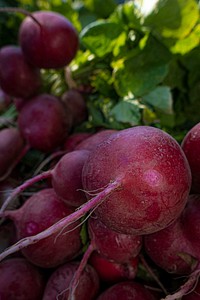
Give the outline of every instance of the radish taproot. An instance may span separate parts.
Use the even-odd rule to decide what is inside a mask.
[[[24,19],[20,26],[19,31],[19,43],[26,58],[31,64],[39,68],[49,69],[50,68],[62,68],[69,64],[76,54],[79,47],[79,43],[78,34],[75,28],[70,21],[61,14],[56,12],[48,11],[37,11],[31,14],[37,21],[37,22],[32,18],[28,16]]]
[[[125,129],[111,135],[94,149],[90,154],[84,165],[82,175],[83,187],[86,192],[95,196],[74,212],[37,235],[23,239],[0,255],[0,259],[20,249],[47,237],[61,230],[82,217],[91,210],[95,210],[95,213],[104,224],[112,229],[125,234],[135,234],[139,235],[152,233],[160,230],[168,226],[179,217],[186,204],[191,185],[191,173],[188,162],[180,146],[173,137],[161,130],[150,126],[139,126]]]
[[[0,263],[0,274],[1,272],[0,281],[0,300],[14,300],[18,299],[23,300],[42,300],[42,298],[46,282],[44,275],[41,270],[41,269],[33,265],[24,258],[10,258]]]
[[[73,209],[62,202],[56,195],[52,188],[46,188],[48,189],[41,190],[32,195],[18,210],[5,211],[5,216],[13,221],[16,227],[17,235],[18,240],[22,238],[37,234],[48,227],[57,222],[64,217],[72,213]],[[22,250],[23,255],[32,263],[43,268],[52,268],[72,259],[80,254],[82,246],[80,235],[81,228],[78,221],[69,227],[60,234],[55,234]],[[71,231],[68,233],[65,231]]]

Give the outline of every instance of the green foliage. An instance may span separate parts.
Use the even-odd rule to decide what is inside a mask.
[[[137,1],[125,1],[121,4],[113,0],[108,0],[104,6],[100,0],[54,0],[50,1],[38,0],[23,0],[15,1],[3,0],[3,6],[17,6],[31,11],[38,10],[53,10],[65,15],[74,25],[79,33],[80,39],[80,49],[69,67],[73,81],[85,92],[89,115],[88,121],[79,127],[87,130],[101,127],[119,129],[140,124],[152,124],[174,132],[180,138],[179,131],[190,127],[200,119],[200,103],[199,99],[200,87],[199,81],[200,73],[199,69],[200,57],[200,36],[199,7],[196,0],[159,0],[150,12],[144,14]],[[70,85],[65,79],[64,70],[42,71],[44,82],[44,90],[60,96]],[[10,14],[5,14],[1,20],[0,35],[1,45],[16,41],[17,28],[23,16],[16,15],[16,19]],[[2,26],[2,22],[6,19],[6,23]]]

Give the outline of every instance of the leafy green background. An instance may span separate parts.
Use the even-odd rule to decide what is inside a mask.
[[[0,5],[2,7],[10,6],[23,8],[30,11],[41,10],[51,10],[59,12],[66,16],[77,29],[80,39],[80,48],[75,58],[67,68],[70,75],[77,87],[84,93],[89,113],[89,119],[74,130],[76,131],[95,130],[99,128],[111,128],[122,129],[127,127],[141,124],[157,126],[169,132],[181,141],[186,131],[196,123],[200,121],[200,40],[199,5],[198,1],[192,0],[159,0],[148,14],[142,13],[142,1],[118,1],[112,0],[106,1],[106,5],[102,5],[100,0],[87,0],[83,1],[61,0],[44,1],[40,0],[3,0]],[[0,46],[18,43],[18,30],[20,23],[24,16],[18,13],[1,13],[0,24]],[[65,81],[64,70],[43,70],[44,90],[60,97],[64,91],[70,87],[69,82]]]

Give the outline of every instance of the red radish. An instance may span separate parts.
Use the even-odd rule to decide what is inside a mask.
[[[168,226],[178,218],[186,205],[191,185],[191,174],[188,162],[179,144],[170,135],[159,129],[148,126],[137,126],[117,132],[113,134],[91,152],[83,167],[82,177],[85,191],[97,194],[73,213],[39,234],[22,240],[0,255],[0,259],[49,236],[79,219],[91,210],[95,210],[95,213],[104,224],[112,229],[125,234],[133,234],[137,235],[148,234],[158,231]]]
[[[112,129],[105,129],[93,134],[86,139],[79,143],[75,149],[78,150],[82,149],[89,150],[91,151],[95,149],[97,145],[98,145],[104,141],[106,139],[112,134],[116,132],[116,130]]]
[[[16,210],[8,211],[5,212],[5,217],[12,219],[16,227],[18,239],[34,235],[42,231],[66,216],[72,213],[73,209],[64,204],[56,195],[53,189],[50,188],[39,191],[32,196],[24,203],[22,207]],[[31,262],[34,264],[44,268],[50,268],[55,267],[67,261],[70,261],[80,253],[82,245],[80,235],[80,223],[76,222],[62,232],[54,234],[49,237],[22,250],[23,255]],[[68,234],[67,231],[71,231]]]
[[[105,199],[95,210],[96,214],[106,226],[123,233],[132,234],[146,234],[158,231],[172,223],[180,215],[186,204],[191,184],[191,175],[189,166],[184,154],[180,146],[170,135],[159,129],[148,126],[139,126],[126,129],[112,135],[92,151],[83,169],[83,186],[85,191],[98,191],[103,190],[111,182],[115,183],[119,179],[119,189],[114,189],[112,194]]]
[[[21,108],[18,120],[18,124],[22,135],[27,142],[31,147],[44,152],[50,152],[54,150],[62,144],[65,140],[68,135],[71,128],[71,117],[67,114],[61,101],[56,97],[52,95],[48,94],[41,94],[31,99]]]
[[[57,299],[59,300],[64,299],[68,299],[69,290],[69,286],[72,279],[78,267],[78,261],[74,261],[65,264],[56,269],[50,277],[47,283],[43,296],[43,300],[48,300]],[[99,279],[97,274],[95,270],[91,265],[87,265],[83,272],[81,276],[74,295],[74,300],[89,300],[96,299],[96,296],[99,290]]]
[[[88,219],[88,230],[90,238],[91,243],[94,249],[98,251],[101,255],[113,261],[124,264],[128,262],[139,254],[142,246],[142,237],[138,235],[137,236],[124,234],[116,232],[107,227],[96,217],[93,216]]]
[[[106,282],[112,284],[125,280],[131,280],[135,278],[137,274],[138,266],[138,257],[135,257],[132,259],[127,263],[117,263],[111,260],[109,260],[104,257],[96,251],[94,251],[91,255],[89,259],[89,264],[91,264],[97,272],[101,281]]]
[[[42,300],[42,298],[45,286],[45,280],[41,270],[30,263],[24,258],[10,258],[0,263],[0,300],[14,300],[18,299],[23,300]]]
[[[12,102],[12,97],[6,93],[0,88],[0,112],[2,112],[6,110]]]
[[[97,300],[129,300],[155,300],[154,296],[152,295],[150,291],[141,284],[140,283],[125,281],[121,281],[123,282],[117,283],[107,289],[101,294],[98,296]]]
[[[200,260],[200,255],[199,251],[200,243],[200,196],[195,194],[189,196],[187,204],[180,217],[172,224],[168,227],[158,232],[148,235],[144,237],[144,242],[145,248],[148,254],[154,262],[162,268],[169,272],[177,274],[181,274],[190,273],[195,270]]]
[[[25,59],[20,47],[11,45],[1,47],[0,52],[0,84],[2,89],[9,95],[16,97],[21,97],[26,98],[30,97],[39,92],[42,83],[41,80],[40,73],[38,69],[30,65]]]
[[[74,291],[81,275],[87,262],[93,251],[97,251],[99,253],[104,257],[114,262],[122,265],[123,264],[127,266],[128,272],[132,269],[128,267],[133,258],[137,257],[140,252],[142,244],[142,240],[141,236],[137,236],[118,233],[105,226],[99,219],[93,216],[88,219],[88,229],[90,240],[90,244],[83,256],[81,262],[71,283],[70,290],[70,297],[73,298]],[[123,269],[123,266],[120,268]]]
[[[71,61],[75,56],[78,49],[79,45],[78,35],[74,27],[71,22],[62,15],[58,13],[50,11],[35,11],[32,15],[38,22],[38,23],[30,17],[26,17],[22,23],[19,30],[19,42],[23,52],[27,60],[32,64],[37,67],[42,68],[62,68],[71,62]]]
[[[62,95],[62,98],[61,98],[65,105],[67,109],[68,110],[69,110],[72,115],[72,120],[73,126],[79,125],[80,124],[87,119],[88,114],[87,109],[86,102],[81,93],[74,89],[70,89]]]
[[[192,192],[195,193],[200,193],[200,143],[200,123],[198,123],[188,131],[181,144],[183,150],[188,160],[191,169],[192,177]]]
[[[7,248],[13,244],[15,241],[16,243],[16,232],[15,227],[12,221],[8,222],[4,222],[0,227],[0,253],[1,253]]]
[[[77,132],[79,133],[74,133],[68,136],[64,144],[64,149],[69,152],[75,150],[76,146],[83,141],[92,135],[91,133],[85,132]]]
[[[1,214],[10,202],[19,194],[27,188],[37,182],[41,180],[47,179],[51,179],[51,183],[58,197],[63,200],[66,204],[76,207],[81,205],[87,201],[86,195],[83,191],[82,183],[82,179],[81,175],[83,166],[89,155],[89,151],[85,150],[78,150],[67,153],[63,156],[61,158],[58,162],[54,168],[40,174],[26,181],[21,185],[15,188],[13,191],[4,202],[0,210]]]
[[[0,180],[4,180],[11,172],[17,164],[26,153],[27,152],[29,147],[25,145],[24,141],[18,129],[13,127],[11,128],[5,128],[1,130],[0,131]]]

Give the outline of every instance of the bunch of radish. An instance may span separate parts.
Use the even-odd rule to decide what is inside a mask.
[[[8,45],[0,49],[0,85],[3,93],[10,96],[18,112],[16,125],[4,128],[0,130],[0,174],[3,192],[0,198],[0,299],[53,300],[59,299],[80,300],[93,299],[104,300],[131,299],[135,300],[176,299],[198,299],[200,264],[199,246],[200,240],[200,219],[199,214],[200,204],[200,165],[200,124],[196,125],[185,137],[181,146],[171,135],[160,129],[149,126],[137,126],[121,130],[103,129],[95,133],[74,133],[73,128],[87,118],[87,111],[85,102],[78,90],[70,89],[60,98],[42,92],[41,68],[65,68],[75,56],[78,49],[78,34],[71,23],[59,13],[40,11],[26,17],[22,23],[19,32],[19,46]],[[30,149],[35,149],[49,155],[50,159],[57,158],[52,164],[46,161],[47,170],[20,182],[16,180],[17,167]],[[173,286],[172,282],[181,275],[185,277]],[[34,187],[31,195],[25,196],[27,191]],[[163,279],[165,273],[167,280]]]

